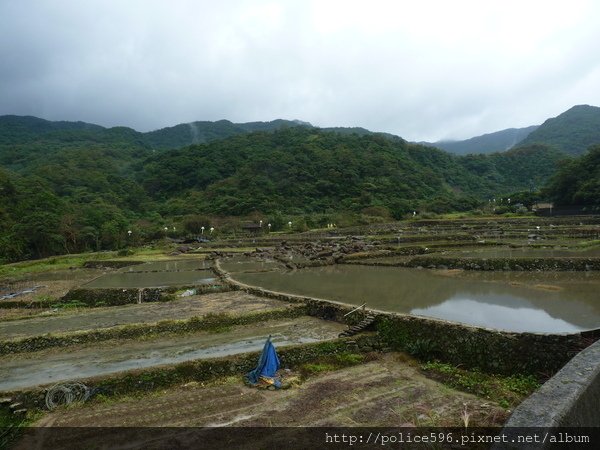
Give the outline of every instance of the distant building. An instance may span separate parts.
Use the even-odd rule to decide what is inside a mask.
[[[261,234],[263,233],[263,229],[260,223],[243,223],[241,227],[243,232],[254,235]]]
[[[532,210],[547,209],[549,209],[553,207],[553,203],[545,203],[537,202],[539,203],[535,203],[532,207]]]
[[[533,210],[537,216],[564,216],[587,215],[596,215],[600,214],[600,210],[592,206],[581,205],[559,206],[555,206],[551,203],[539,203],[534,206]]]

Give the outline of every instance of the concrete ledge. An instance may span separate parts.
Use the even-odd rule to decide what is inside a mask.
[[[545,428],[568,427],[600,427],[600,351],[600,340],[593,344],[578,354],[537,391],[517,407],[505,427],[534,427]]]

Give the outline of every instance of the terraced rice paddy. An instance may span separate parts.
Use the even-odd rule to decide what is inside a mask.
[[[0,357],[0,395],[15,395],[14,391],[43,395],[43,387],[60,381],[84,380],[92,386],[115,379],[132,380],[134,397],[88,403],[41,414],[38,426],[149,426],[300,425],[461,426],[461,416],[467,403],[473,425],[502,425],[509,413],[509,404],[466,394],[426,376],[419,361],[368,340],[379,335],[374,324],[363,348],[353,340],[337,340],[347,324],[298,314],[317,314],[308,307],[237,291],[196,295],[192,289],[182,296],[184,289],[222,283],[203,254],[172,256],[172,248],[154,260],[114,269],[101,264],[90,270],[79,267],[28,274],[19,268],[18,276],[3,278],[4,291],[41,286],[0,311],[0,344],[4,344],[4,355]],[[266,235],[212,243],[201,250],[206,254],[213,250],[235,256],[218,255],[220,267],[240,282],[274,291],[320,298],[381,311],[388,311],[516,332],[563,334],[600,328],[600,272],[592,268],[578,271],[462,269],[443,269],[443,258],[483,260],[539,258],[600,259],[600,218],[574,218],[479,219],[436,221],[412,221],[287,235]],[[289,391],[259,392],[245,386],[232,360],[260,350],[269,334],[278,349],[294,350],[305,344],[321,342],[331,361],[305,354],[308,363],[297,366],[310,374]],[[138,384],[151,371],[181,371],[191,379],[200,375],[190,372],[193,360],[210,366],[217,361],[229,370],[236,369],[235,376],[207,386],[192,382],[158,389],[145,383],[152,395],[140,395]],[[168,301],[87,308],[83,302],[60,300],[73,288],[96,293],[153,288],[169,288]],[[415,258],[437,258],[441,261],[418,268],[369,266],[373,263],[393,264]],[[156,330],[164,320],[194,322],[196,327]],[[9,351],[11,345],[55,339],[58,344]],[[356,365],[341,369],[330,362],[344,360]],[[510,400],[516,405],[528,391],[522,391]],[[158,299],[132,295],[132,302]],[[79,339],[99,333],[101,339]],[[318,316],[340,320],[332,314]],[[143,331],[128,335],[130,328]],[[126,330],[114,337],[113,330]],[[126,263],[126,256],[114,262]]]
[[[295,319],[266,321],[260,324],[235,327],[220,333],[197,333],[168,337],[161,337],[116,342],[109,341],[84,345],[77,347],[70,347],[68,352],[58,348],[53,348],[31,353],[25,353],[0,357],[0,392],[55,383],[61,381],[95,377],[124,371],[170,364],[199,359],[221,357],[261,350],[266,339],[270,334],[274,343],[278,346],[316,342],[335,338],[345,328],[341,324],[308,317]]]

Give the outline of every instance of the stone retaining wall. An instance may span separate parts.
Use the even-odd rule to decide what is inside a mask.
[[[82,303],[88,306],[116,306],[128,304],[152,302],[165,301],[172,300],[172,294],[160,288],[151,288],[139,289],[135,288],[119,289],[105,289],[78,288],[70,290],[61,300],[66,302],[75,301]]]
[[[47,308],[51,306],[57,302],[54,300],[36,300],[27,302],[19,300],[5,300],[0,303],[0,309],[26,309]]]
[[[163,302],[175,300],[175,292],[184,289],[193,289],[199,295],[208,293],[223,292],[230,290],[228,286],[219,284],[209,284],[211,285],[183,286],[159,288],[108,288],[104,289],[96,288],[79,288],[70,290],[61,300],[65,302],[76,301],[91,307],[106,306],[117,306],[129,304],[152,302]]]
[[[354,325],[361,320],[369,313],[376,315],[375,323],[383,346],[408,352],[423,359],[435,358],[457,365],[463,365],[493,373],[506,374],[523,373],[546,377],[557,371],[577,353],[591,343],[599,336],[600,332],[591,332],[568,334],[513,333],[475,327],[437,319],[373,310],[360,310],[349,316],[343,317],[356,306],[332,301],[271,291],[247,285],[232,279],[228,273],[222,270],[218,260],[215,263],[215,270],[225,283],[229,284],[235,289],[240,289],[255,295],[278,299],[288,302],[297,302],[306,304],[308,314],[325,319]]]
[[[421,256],[401,261],[357,261],[347,260],[342,262],[352,264],[379,266],[442,269],[453,269],[499,271],[585,271],[600,270],[600,258],[477,258],[461,258],[426,256]]]

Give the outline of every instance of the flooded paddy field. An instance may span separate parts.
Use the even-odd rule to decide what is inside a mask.
[[[212,261],[197,257],[185,259],[150,261],[125,267],[106,274],[80,286],[87,289],[128,288],[148,288],[213,284],[216,280],[211,269]]]
[[[226,271],[230,273],[249,272],[257,272],[277,270],[282,265],[273,259],[261,260],[254,258],[252,259],[241,257],[231,258],[224,259],[221,263],[221,267]]]
[[[204,246],[201,251],[220,258],[220,266],[238,281],[271,290],[332,300],[379,310],[397,312],[516,332],[571,333],[600,327],[600,271],[565,272],[437,270],[340,264],[350,255],[377,261],[394,261],[419,255],[423,247],[424,256],[457,256],[461,258],[597,258],[600,220],[525,219],[412,221],[294,234],[239,238]],[[461,426],[461,415],[467,402],[472,425],[502,425],[509,412],[492,401],[459,392],[424,376],[418,362],[407,363],[406,355],[379,352],[383,347],[374,347],[375,359],[332,372],[316,373],[301,385],[285,391],[267,392],[245,388],[238,377],[210,387],[191,382],[138,398],[114,398],[109,402],[95,401],[47,413],[38,424],[51,426],[126,425],[132,426],[257,425],[372,425]],[[270,333],[277,347],[335,339],[347,326],[306,316],[298,318],[273,320],[241,326],[224,326],[216,332],[193,332],[146,334],[89,343],[65,341],[67,346],[0,356],[0,391],[31,389],[61,381],[101,377],[126,371],[259,351]],[[20,320],[0,310],[0,340],[7,341],[51,334],[72,337],[75,333],[127,325],[144,324],[224,313],[230,316],[286,308],[288,303],[235,291],[176,298],[169,302],[93,308],[83,308],[77,304],[44,310],[43,315]],[[49,286],[23,298],[29,303],[44,296],[59,300],[71,288],[114,289],[193,286],[219,281],[211,270],[212,261],[191,253],[175,256],[175,245],[159,255],[153,251],[140,256],[138,264],[120,268],[84,269],[78,268],[19,275],[19,284]],[[418,250],[405,257],[393,253],[411,246]],[[137,258],[131,255],[111,258],[120,263]],[[219,253],[237,255],[226,259]]]
[[[36,308],[36,304],[39,300],[50,299],[58,299],[63,296],[72,289],[96,278],[105,273],[102,269],[90,269],[78,268],[76,269],[52,270],[51,271],[22,275],[17,279],[8,279],[0,280],[0,284],[3,292],[13,292],[19,294],[13,298],[5,299],[14,302],[22,303],[23,308],[30,307],[34,309],[20,309],[12,310],[2,308],[0,304],[0,319],[10,317],[21,315],[34,315],[48,309],[46,307],[42,310]],[[0,299],[0,303],[4,301]]]
[[[55,348],[29,353],[14,354],[0,357],[0,392],[27,388],[54,383],[60,381],[81,379],[141,368],[145,368],[199,359],[220,357],[261,350],[267,337],[271,334],[273,343],[278,346],[316,342],[335,338],[345,327],[341,324],[309,317],[301,317],[294,319],[271,320],[258,324],[232,327],[218,333],[203,332],[169,337],[160,337],[129,341],[106,341],[99,343],[70,347],[67,353],[63,349]]]
[[[503,245],[497,242],[495,245],[465,246],[451,246],[429,247],[421,246],[420,251],[404,254],[406,249],[416,248],[415,246],[399,247],[394,248],[389,256],[379,256],[375,255],[358,259],[349,258],[348,261],[354,263],[393,265],[407,261],[412,256],[419,256],[423,255],[437,257],[482,259],[527,258],[533,259],[540,258],[600,258],[600,245],[586,248],[568,247],[564,246],[558,247],[548,246],[538,247],[531,246]]]
[[[358,305],[366,303],[368,308],[433,317],[489,328],[523,332],[568,333],[600,327],[600,274],[596,272],[468,272],[351,265],[333,265],[290,271],[277,271],[250,273],[233,273],[233,277],[241,282],[270,290],[320,298]]]
[[[212,262],[204,259],[179,259],[175,260],[151,261],[119,269],[119,272],[133,273],[142,272],[161,272],[163,271],[170,272],[200,270],[209,270],[212,266]]]
[[[106,274],[87,283],[81,287],[89,289],[96,288],[144,288],[174,286],[186,286],[195,285],[212,284],[216,282],[213,272],[209,270],[188,270],[168,272],[166,271],[158,272],[123,272]]]
[[[240,291],[226,292],[186,297],[167,303],[147,303],[90,309],[86,308],[67,309],[36,317],[19,320],[0,321],[0,337],[3,341],[23,338],[46,334],[52,334],[99,329],[122,325],[141,323],[149,324],[164,320],[187,319],[193,317],[200,317],[208,314],[231,313],[239,314],[276,309],[288,306],[286,302],[259,297]]]

